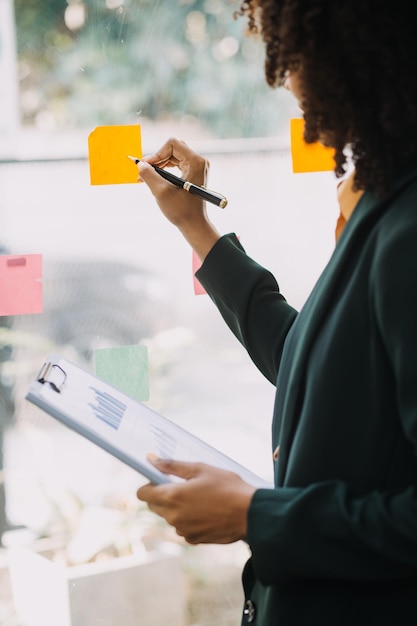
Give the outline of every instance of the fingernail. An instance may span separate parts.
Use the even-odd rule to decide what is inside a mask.
[[[152,462],[150,463],[158,462],[160,459],[158,455],[157,454],[150,452],[152,453],[147,453],[146,457],[148,461]]]

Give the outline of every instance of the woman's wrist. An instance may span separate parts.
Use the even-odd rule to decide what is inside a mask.
[[[182,234],[198,256],[202,263],[214,245],[220,238],[221,236],[215,227],[207,220],[197,226],[195,225],[187,225],[180,228]]]

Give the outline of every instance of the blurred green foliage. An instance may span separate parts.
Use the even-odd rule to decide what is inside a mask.
[[[136,123],[139,115],[152,120],[194,118],[215,137],[254,137],[280,133],[286,123],[290,104],[285,90],[273,90],[265,84],[263,69],[264,49],[262,43],[245,35],[246,22],[243,18],[234,19],[234,12],[239,6],[238,0],[41,0],[15,0],[15,9],[23,124],[47,128],[71,128],[110,124]]]

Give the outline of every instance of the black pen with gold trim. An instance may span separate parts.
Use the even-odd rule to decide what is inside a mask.
[[[177,176],[155,165],[150,164],[164,179],[198,197],[222,208],[226,207],[228,202],[226,198],[220,194],[217,193],[196,185]],[[140,164],[141,160],[138,158],[131,156],[127,156],[136,164]]]

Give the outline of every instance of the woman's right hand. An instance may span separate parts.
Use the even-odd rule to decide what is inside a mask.
[[[207,217],[205,202],[199,198],[163,179],[149,164],[156,165],[162,168],[169,167],[178,167],[181,172],[181,177],[188,181],[200,186],[206,186],[209,164],[205,158],[192,151],[184,142],[171,137],[161,148],[157,153],[143,158],[139,166],[140,179],[147,184],[166,218],[179,229],[202,261],[211,248],[220,236]]]

